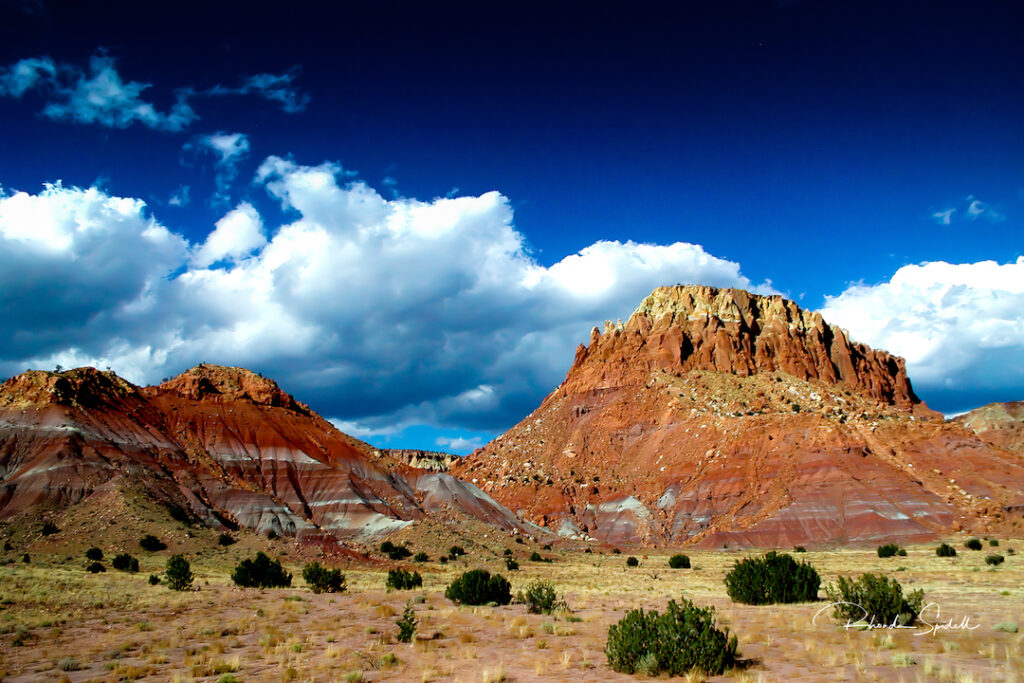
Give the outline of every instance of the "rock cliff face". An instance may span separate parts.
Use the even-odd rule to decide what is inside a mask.
[[[377,537],[428,517],[452,524],[471,517],[508,530],[525,527],[515,516],[476,487],[439,472],[421,470],[383,455],[371,446],[341,432],[280,389],[274,382],[241,368],[200,365],[158,386],[139,388],[110,373],[86,367],[61,373],[29,372],[0,384],[0,520],[46,508],[62,508],[115,488],[139,492],[176,512],[214,525],[239,526],[320,540]]]
[[[783,298],[696,286],[661,287],[645,299],[625,324],[606,324],[603,334],[595,329],[588,347],[581,346],[566,378],[530,416],[478,452],[453,464],[450,471],[475,483],[522,516],[565,536],[597,539],[610,543],[778,546],[924,540],[962,528],[978,531],[1020,529],[1024,502],[1024,463],[1019,455],[997,447],[960,426],[947,424],[915,397],[901,359],[850,341],[844,332]]]

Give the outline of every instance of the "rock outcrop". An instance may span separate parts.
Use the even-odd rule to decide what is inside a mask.
[[[83,368],[58,373],[30,371],[0,384],[0,520],[44,508],[62,508],[82,502],[99,491],[119,487],[142,494],[176,513],[213,525],[238,526],[313,539],[373,539],[427,517],[449,523],[474,518],[510,531],[529,527],[479,489],[448,474],[415,468],[382,454],[368,444],[342,433],[269,380],[242,368],[200,365],[155,387],[139,388],[109,372]]]
[[[530,416],[479,451],[451,465],[452,473],[474,482],[518,514],[565,536],[595,539],[614,544],[678,544],[779,546],[925,540],[956,530],[1020,530],[1024,502],[1024,462],[1019,454],[997,447],[957,424],[948,424],[915,397],[902,359],[851,341],[843,331],[779,296],[762,297],[738,290],[681,285],[659,289],[646,298],[624,325],[607,323],[603,333],[595,329],[587,347],[580,346],[567,377]]]
[[[956,417],[952,421],[969,429],[985,440],[998,446],[1024,455],[1024,400],[1015,402],[991,403]]]
[[[450,465],[459,459],[459,456],[450,453],[415,449],[384,449],[380,453],[404,463],[412,467],[441,472],[447,471]]]

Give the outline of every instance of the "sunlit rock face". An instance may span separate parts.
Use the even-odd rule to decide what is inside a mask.
[[[774,547],[925,540],[962,528],[981,531],[1019,529],[1024,508],[1024,464],[1018,454],[983,439],[958,424],[948,424],[915,397],[902,359],[854,342],[842,330],[780,296],[759,296],[740,290],[693,286],[661,287],[646,298],[625,323],[606,323],[603,332],[595,328],[588,346],[580,346],[567,377],[532,414],[483,449],[450,466],[452,473],[473,481],[519,515],[563,535],[620,544],[684,544]]]
[[[474,486],[441,472],[429,472],[392,458],[361,441],[343,433],[267,379],[242,368],[200,365],[157,386],[139,388],[111,373],[84,367],[64,372],[26,372],[0,385],[0,520],[38,508],[57,509],[78,504],[100,490],[115,488],[142,494],[178,512],[213,525],[239,526],[301,537],[372,540],[432,515],[453,523],[465,518],[478,519],[510,531],[524,529],[521,520]]]

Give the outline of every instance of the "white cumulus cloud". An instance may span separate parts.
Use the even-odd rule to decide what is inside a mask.
[[[963,395],[963,407],[972,407],[967,401],[985,389],[1019,397],[1024,385],[1024,256],[1003,265],[993,261],[959,264],[936,262],[901,267],[889,281],[874,285],[853,285],[837,296],[828,298],[821,312],[826,319],[849,330],[854,338],[877,348],[882,348],[906,358],[910,377],[918,390],[932,393],[952,409],[956,408],[959,395]]]
[[[5,249],[4,293],[12,310],[0,348],[0,369],[12,374],[30,366],[90,364],[110,366],[137,382],[156,381],[201,361],[247,365],[271,376],[324,414],[362,434],[382,434],[398,425],[425,424],[468,431],[505,428],[530,410],[563,378],[577,344],[587,339],[591,327],[607,318],[625,317],[656,286],[685,282],[756,288],[735,264],[686,241],[663,245],[602,241],[546,267],[535,260],[514,224],[509,200],[498,192],[425,201],[385,197],[332,162],[311,167],[271,156],[261,166],[256,180],[284,207],[289,222],[269,227],[252,204],[242,202],[220,219],[202,243],[190,244],[149,217],[141,201],[107,196],[101,190],[53,187],[36,197],[22,193],[0,199],[4,240],[32,239],[33,248]],[[62,253],[62,267],[54,269],[48,250]],[[45,317],[35,313],[39,299],[48,302]]]

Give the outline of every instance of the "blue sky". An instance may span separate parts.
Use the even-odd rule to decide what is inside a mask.
[[[377,444],[467,451],[519,420],[563,378],[575,347],[604,318],[625,317],[652,287],[688,281],[780,292],[850,330],[855,339],[905,355],[918,394],[944,413],[1024,396],[1024,132],[1023,11],[1010,2],[801,2],[596,4],[412,2],[255,7],[250,3],[180,3],[160,9],[136,3],[8,2],[0,6],[0,301],[0,375],[59,364],[110,366],[137,383],[155,382],[203,360],[258,368],[344,428]]]

